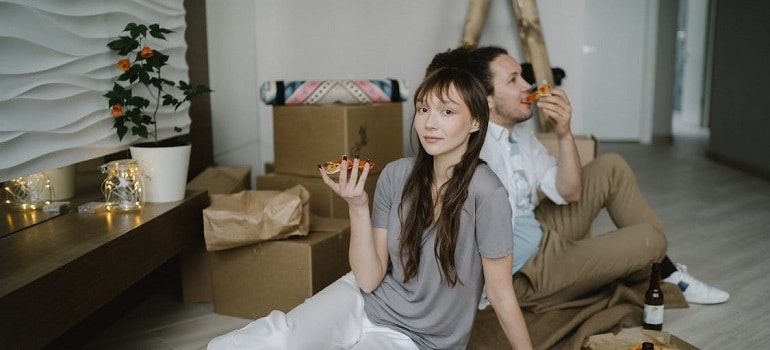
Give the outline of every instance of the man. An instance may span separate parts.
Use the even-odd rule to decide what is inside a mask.
[[[513,211],[514,245],[514,286],[521,306],[536,312],[576,299],[620,279],[630,282],[640,282],[649,278],[649,268],[653,262],[660,262],[663,281],[678,285],[689,303],[710,304],[722,303],[729,299],[729,293],[704,284],[689,274],[684,265],[674,264],[666,254],[667,241],[662,232],[662,222],[647,204],[639,189],[631,169],[618,154],[602,155],[582,168],[570,126],[572,112],[569,100],[564,91],[554,88],[549,96],[540,98],[536,103],[551,123],[558,142],[557,158],[550,156],[531,130],[520,126],[533,116],[533,106],[521,102],[533,88],[522,76],[522,66],[503,49],[498,47],[461,47],[435,56],[428,68],[428,73],[440,67],[451,66],[468,70],[485,85],[490,112],[490,125],[481,155],[506,186]],[[592,237],[589,227],[603,207],[619,229]]]

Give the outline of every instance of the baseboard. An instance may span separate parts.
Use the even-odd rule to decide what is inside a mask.
[[[708,159],[715,161],[739,170],[766,180],[770,181],[770,171],[760,168],[754,165],[748,164],[744,162],[738,161],[729,157],[724,156],[709,150],[706,150],[705,154]]]
[[[658,134],[652,136],[651,143],[654,145],[672,145],[674,142],[674,136],[671,134]]]

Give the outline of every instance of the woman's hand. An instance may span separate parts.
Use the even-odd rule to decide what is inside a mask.
[[[370,168],[370,164],[367,160],[362,170],[359,175],[359,163],[361,162],[357,154],[353,161],[353,165],[352,170],[348,171],[344,167],[339,173],[338,183],[331,179],[321,165],[318,166],[323,180],[333,191],[347,202],[349,206],[360,206],[364,205],[368,206],[368,196],[364,189]],[[347,164],[347,156],[343,154],[341,164]]]
[[[338,195],[348,203],[351,228],[351,234],[349,252],[349,262],[353,273],[360,288],[366,293],[370,293],[379,286],[387,270],[388,263],[387,240],[387,230],[380,228],[373,229],[371,225],[368,194],[363,190],[370,168],[370,164],[367,160],[359,174],[359,160],[357,154],[353,161],[352,169],[349,174],[346,166],[339,171],[339,178],[337,182],[331,179],[320,164],[319,168],[323,181]],[[343,155],[341,164],[347,164],[347,157]]]

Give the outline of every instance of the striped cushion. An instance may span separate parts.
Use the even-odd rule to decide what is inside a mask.
[[[406,101],[408,93],[403,80],[382,79],[380,80],[319,80],[297,81],[269,81],[262,84],[260,90],[260,97],[263,102],[269,105],[295,105],[302,104],[317,105],[340,104],[362,104]]]

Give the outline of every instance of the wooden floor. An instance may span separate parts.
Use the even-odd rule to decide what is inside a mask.
[[[711,284],[731,292],[731,299],[726,304],[711,306],[692,305],[689,309],[666,310],[664,329],[703,349],[765,349],[770,341],[770,304],[766,301],[770,294],[770,187],[769,181],[711,161],[704,156],[707,139],[700,133],[677,135],[673,146],[664,146],[614,143],[600,143],[599,153],[615,152],[624,156],[635,171],[642,191],[666,224],[665,231],[669,241],[669,256],[676,262],[686,264],[693,275]],[[182,304],[174,291],[166,288],[157,289],[87,344],[86,349],[197,349],[213,337],[244,325],[248,320],[214,314],[212,304]],[[595,232],[604,232],[612,227],[606,215],[602,213],[594,227]]]

